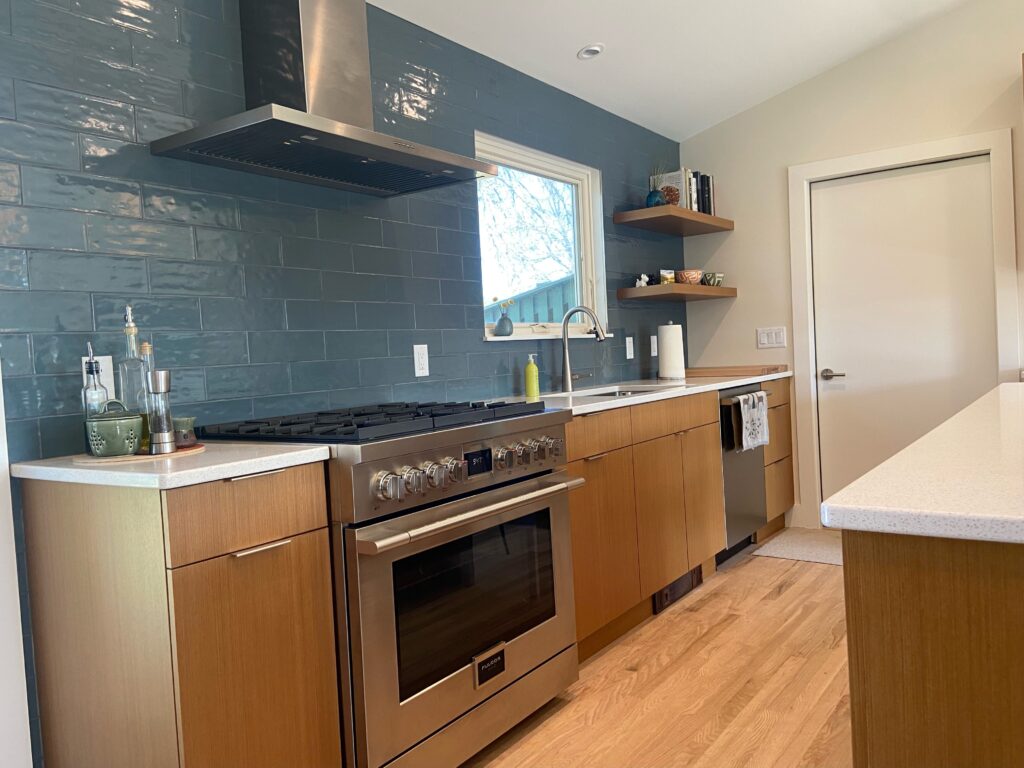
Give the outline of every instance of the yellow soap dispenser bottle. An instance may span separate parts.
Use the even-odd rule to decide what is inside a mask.
[[[532,353],[528,355],[528,362],[525,368],[524,376],[525,384],[525,391],[527,400],[538,400],[540,396],[539,379],[539,370],[535,360],[535,354]]]

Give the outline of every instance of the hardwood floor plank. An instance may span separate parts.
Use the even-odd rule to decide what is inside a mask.
[[[564,694],[465,764],[467,768],[849,768],[851,764],[846,634],[841,567],[742,555],[722,566],[703,586],[590,659],[581,667],[580,680]]]

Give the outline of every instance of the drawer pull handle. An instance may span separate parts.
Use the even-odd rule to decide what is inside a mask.
[[[241,558],[281,547],[291,543],[292,539],[287,539],[260,546],[250,549],[231,554],[233,558]]]
[[[255,478],[273,475],[285,472],[286,470],[282,468],[273,470],[240,476],[232,477],[227,479],[228,482],[235,482],[247,480]]]
[[[593,456],[587,457],[586,456],[584,460],[588,462],[593,461],[599,460],[604,458],[609,454],[606,452],[599,454]]]

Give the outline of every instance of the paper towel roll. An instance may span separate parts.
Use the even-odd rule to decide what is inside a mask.
[[[684,345],[681,325],[670,324],[658,326],[658,337],[659,379],[681,380],[685,379]]]

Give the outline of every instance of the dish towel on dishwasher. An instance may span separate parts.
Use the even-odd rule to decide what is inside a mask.
[[[769,435],[767,405],[767,394],[761,390],[753,393],[743,394],[738,396],[741,414],[741,426],[742,440],[740,450],[745,451],[769,444]]]

